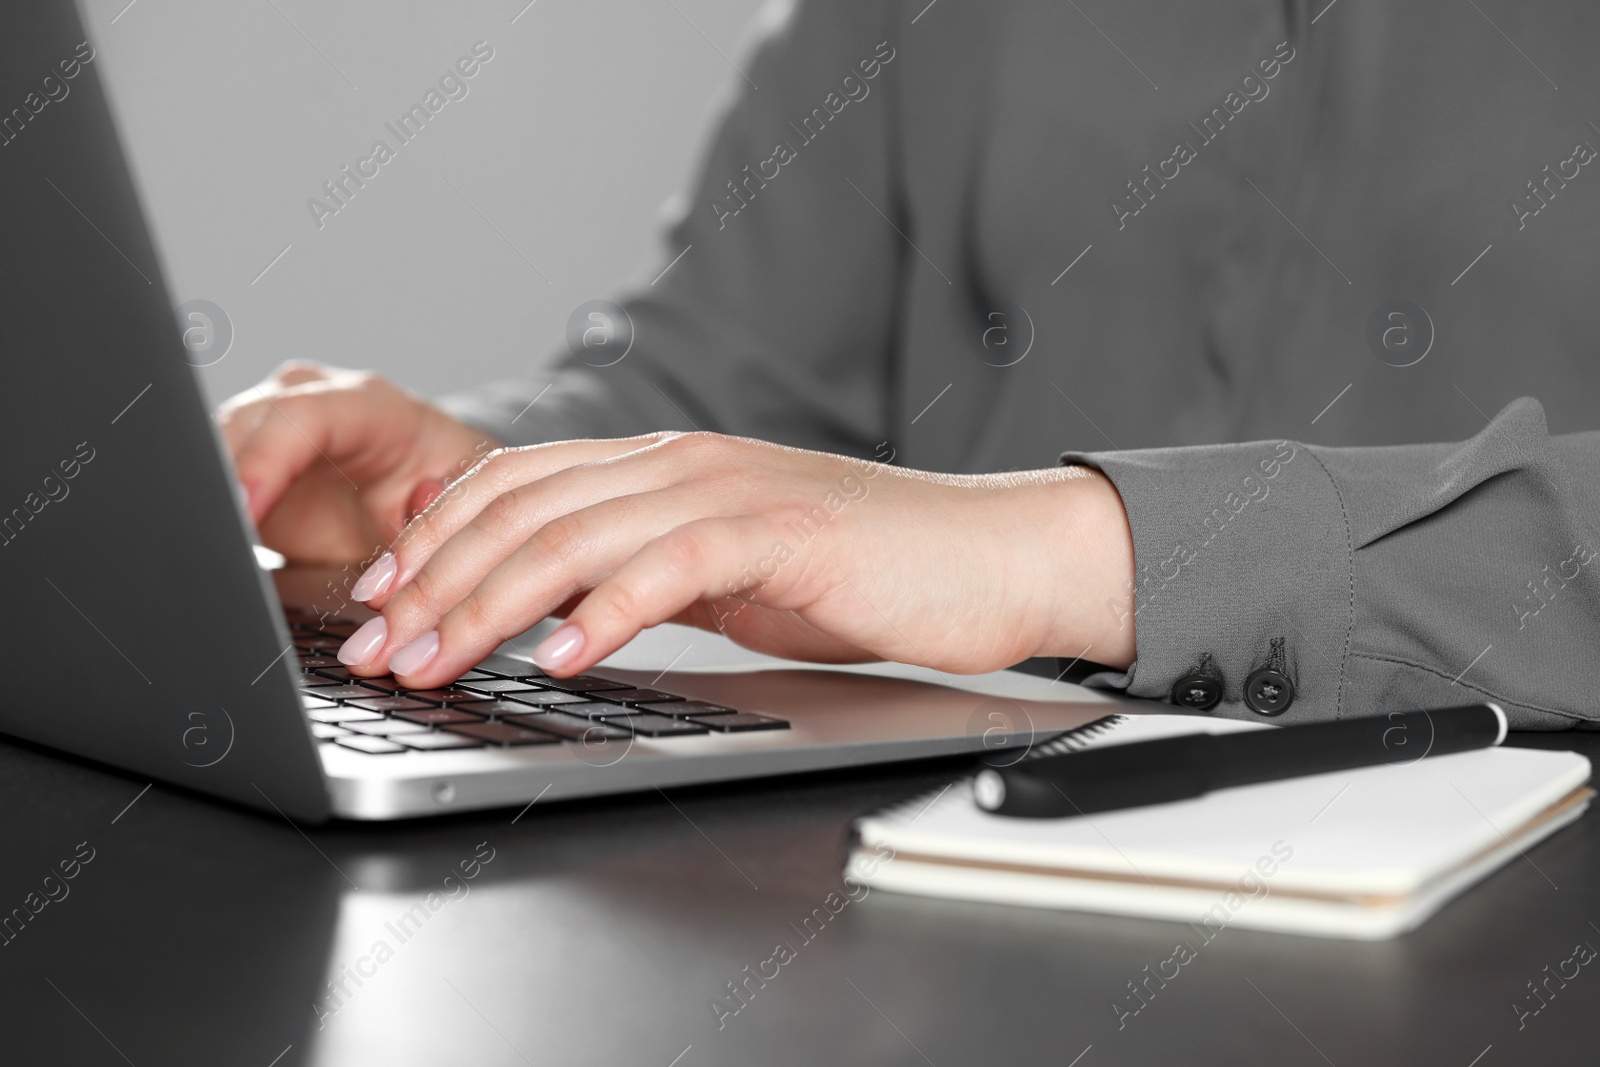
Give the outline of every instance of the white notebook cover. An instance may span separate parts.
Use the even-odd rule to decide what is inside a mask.
[[[1060,819],[1021,819],[984,813],[973,804],[970,780],[857,821],[859,842],[846,876],[878,888],[939,896],[1158,917],[1198,924],[1200,930],[1237,926],[1344,937],[1381,938],[1412,928],[1461,891],[1583,813],[1587,805],[1590,761],[1574,752],[1495,748],[1392,765],[1297,778],[1214,792],[1194,800]],[[1270,727],[1261,724],[1165,715],[1118,715],[1055,744],[1064,750],[1204,731],[1212,734]]]

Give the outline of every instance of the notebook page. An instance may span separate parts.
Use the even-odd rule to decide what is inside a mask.
[[[1062,819],[1020,819],[983,813],[972,801],[970,782],[957,783],[931,804],[907,804],[858,821],[864,846],[885,842],[899,852],[1146,878],[1233,882],[1265,855],[1290,856],[1276,866],[1272,881],[1279,887],[1343,892],[1406,893],[1493,843],[1589,779],[1589,761],[1576,753],[1498,748],[1431,758],[1407,765],[1363,768],[1217,791],[1192,800]],[[1130,716],[1091,745],[1193,732],[1259,728],[1257,724],[1174,716]]]

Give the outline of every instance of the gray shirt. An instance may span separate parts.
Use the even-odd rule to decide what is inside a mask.
[[[738,65],[711,141],[654,258],[621,295],[610,347],[573,341],[543,372],[447,397],[446,409],[512,443],[699,427],[946,472],[1037,468],[1065,458],[1103,468],[1128,505],[1138,576],[1128,599],[1105,609],[1137,627],[1138,663],[1094,681],[1160,700],[1196,669],[1222,682],[1221,715],[1254,716],[1242,697],[1251,672],[1271,666],[1293,682],[1294,700],[1275,722],[1309,721],[1494,698],[1524,727],[1558,728],[1600,718],[1586,669],[1600,643],[1600,433],[1600,374],[1594,306],[1600,212],[1600,104],[1600,70],[1589,55],[1600,36],[1600,8],[1572,3],[1523,4],[1492,24],[1468,4],[1132,3],[1087,13],[1056,3],[815,0],[771,7]]]

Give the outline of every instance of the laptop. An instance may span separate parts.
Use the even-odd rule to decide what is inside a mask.
[[[451,686],[417,694],[383,679],[352,681],[329,653],[369,614],[345,595],[351,575],[263,567],[222,445],[196,379],[101,81],[101,63],[75,4],[37,2],[10,13],[0,44],[0,196],[7,212],[0,270],[6,360],[0,366],[0,585],[6,597],[0,732],[299,821],[379,820],[976,751],[994,758],[1105,715],[1108,704],[1077,688],[1013,673],[958,680],[915,668],[815,669],[743,653],[716,635],[658,630],[579,679],[548,679],[510,643]],[[703,651],[674,663],[681,635]]]

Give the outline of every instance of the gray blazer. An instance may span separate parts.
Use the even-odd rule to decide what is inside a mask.
[[[1600,35],[1600,6],[1552,1],[1509,8],[1497,24],[1467,5],[1134,0],[1089,14],[1057,3],[815,0],[771,6],[741,53],[700,166],[671,213],[660,249],[610,309],[578,308],[565,350],[516,379],[447,397],[446,408],[512,444],[693,426],[950,472],[1037,468],[1064,458],[1101,467],[1123,493],[1135,539],[1138,581],[1108,612],[1137,627],[1138,663],[1092,679],[1142,697],[1214,704],[1214,714],[1306,721],[1489,698],[1503,703],[1519,727],[1560,728],[1600,718],[1589,677],[1600,642],[1600,434],[1576,432],[1600,425],[1600,244],[1600,69],[1589,54]]]

